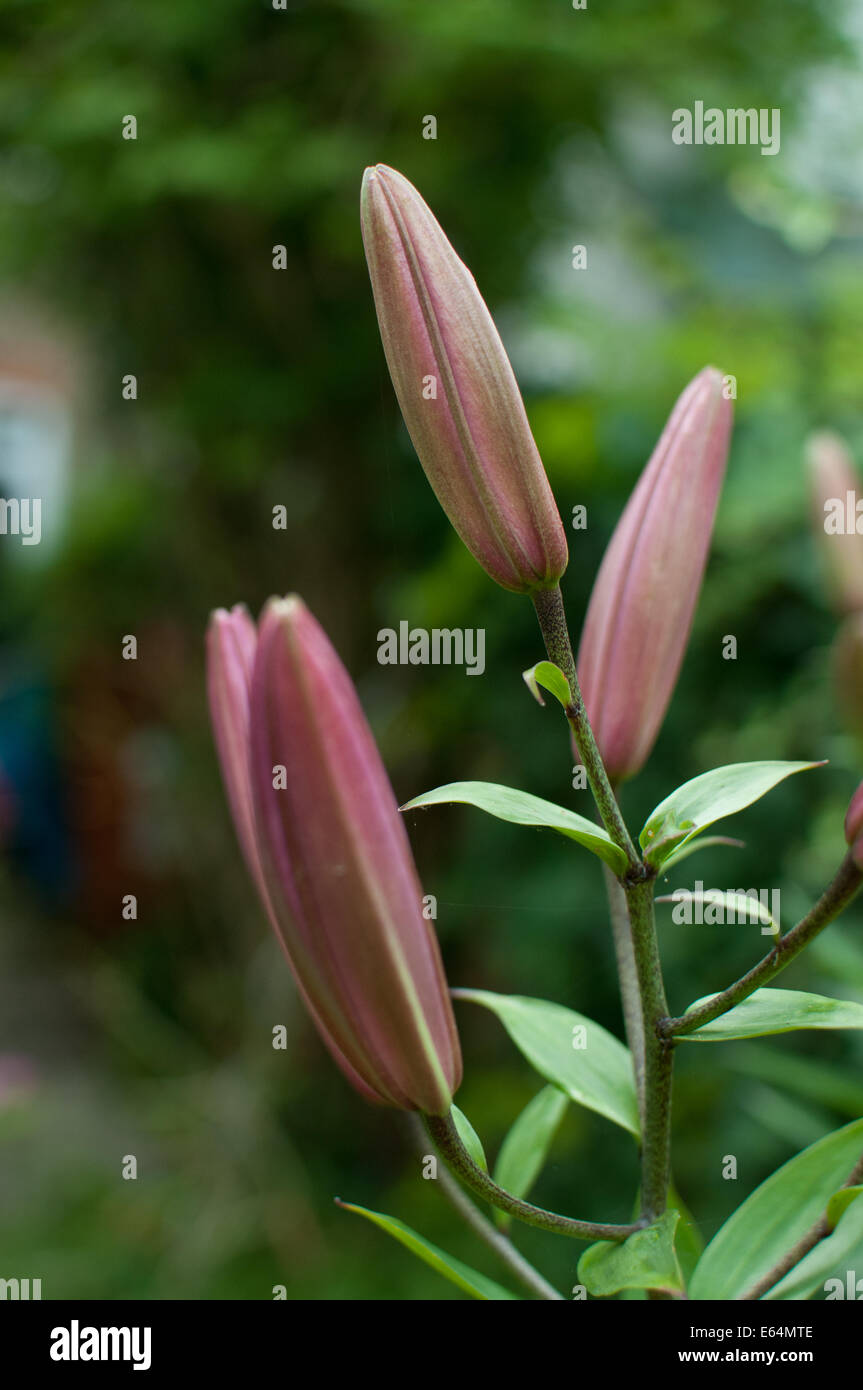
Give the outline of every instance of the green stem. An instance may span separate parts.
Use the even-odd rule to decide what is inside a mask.
[[[680,1017],[665,1019],[660,1031],[668,1038],[684,1036],[725,1013],[776,976],[831,922],[840,914],[856,895],[863,883],[863,874],[848,853],[842,863],[834,879],[806,916],[775,943],[772,949],[760,962],[728,988]]]
[[[630,837],[605,769],[581,696],[560,588],[557,584],[553,589],[538,590],[532,596],[548,657],[564,674],[570,687],[571,703],[565,712],[604,827],[614,842],[625,854],[631,871],[638,873],[642,867],[640,858]]]
[[[642,1129],[644,1128],[644,1024],[630,920],[625,892],[609,867],[603,863],[603,873],[608,899],[627,1041],[632,1055]]]
[[[581,695],[560,587],[551,589],[539,591],[532,596],[549,659],[560,668],[569,683],[571,703],[565,712],[605,830],[626,856],[628,868],[619,881],[627,902],[628,924],[623,921],[619,902],[612,901],[612,919],[628,1035],[637,1029],[642,1042],[632,1049],[636,1075],[644,1075],[638,1102],[642,1117],[642,1205],[646,1219],[653,1220],[665,1213],[670,1169],[670,1135],[673,1044],[661,1032],[668,1014],[654,920],[653,873],[640,856],[628,832],[600,754]],[[636,1015],[633,976],[639,998]]]
[[[740,1301],[754,1301],[759,1299],[803,1259],[815,1246],[832,1233],[833,1227],[827,1222],[826,1211],[793,1247],[759,1280],[740,1296]],[[841,1186],[845,1188],[855,1186],[863,1180],[863,1156]]]
[[[643,1221],[627,1225],[619,1225],[578,1221],[538,1208],[507,1192],[496,1184],[472,1159],[462,1142],[451,1114],[444,1117],[426,1115],[422,1117],[430,1136],[453,1173],[478,1196],[525,1223],[557,1234],[584,1240],[623,1240],[647,1224]]]
[[[662,1035],[661,1026],[668,1013],[655,925],[652,880],[628,886],[625,890],[632,932],[633,951],[643,1018],[643,1044],[644,1086],[642,1148],[642,1207],[644,1215],[651,1221],[665,1213],[670,1176],[670,1139],[673,1054],[674,1042]]]
[[[440,1187],[452,1205],[469,1227],[498,1257],[525,1289],[544,1301],[565,1301],[562,1296],[522,1254],[509,1239],[492,1224],[477,1208],[466,1193],[446,1169],[442,1169],[438,1177]],[[424,1127],[418,1116],[411,1114],[412,1128],[419,1153],[425,1158],[426,1138]]]

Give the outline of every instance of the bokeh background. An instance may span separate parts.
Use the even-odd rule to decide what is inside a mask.
[[[297,589],[326,626],[357,683],[400,799],[458,777],[502,781],[589,811],[585,793],[573,793],[563,721],[532,703],[519,674],[542,654],[531,604],[496,589],[453,537],[414,459],[385,370],[361,247],[357,199],[364,165],[387,161],[417,183],[472,269],[502,329],[563,516],[586,503],[589,529],[572,534],[565,595],[576,634],[603,547],[679,390],[708,361],[738,377],[737,425],[712,557],[683,674],[653,758],[623,800],[634,825],[677,783],[719,763],[758,757],[831,759],[828,768],[793,779],[728,826],[747,843],[690,860],[667,883],[780,888],[786,925],[810,904],[842,856],[842,815],[863,761],[831,680],[832,613],[812,534],[803,445],[812,428],[837,428],[863,464],[860,331],[863,306],[863,7],[835,0],[622,0],[576,13],[565,0],[305,0],[177,0],[152,5],[5,0],[0,9],[0,470],[3,495],[43,497],[43,543],[0,537],[0,1276],[42,1277],[43,1297],[261,1299],[282,1283],[291,1299],[449,1299],[459,1294],[384,1235],[333,1206],[334,1195],[394,1214],[486,1273],[501,1274],[419,1169],[401,1115],[370,1109],[346,1087],[311,1030],[248,884],[225,808],[204,705],[202,636],[211,607]],[[467,808],[440,808],[409,819],[422,879],[439,904],[438,927],[451,983],[548,997],[622,1030],[598,864],[565,841],[494,822]],[[863,1114],[863,1046],[856,1034],[799,1035],[679,1051],[674,1131],[676,1182],[706,1238],[769,1171],[826,1131]],[[571,1106],[535,1194],[540,1202],[596,1219],[625,1220],[635,1197],[636,1161],[626,1134]],[[459,1005],[467,1074],[459,1100],[491,1152],[540,1084],[490,1014]],[[763,952],[757,928],[674,927],[667,907],[659,919],[673,1007],[721,986]],[[377,631],[399,623],[487,629],[487,673],[377,665]],[[781,108],[781,152],[672,144],[671,112],[693,104]],[[782,981],[863,1001],[863,907],[853,908]],[[517,1239],[564,1291],[572,1285],[579,1246],[525,1230]],[[584,243],[588,270],[571,269],[572,245]],[[738,1157],[738,1181],[720,1178],[726,1154]],[[721,659],[724,635],[737,636],[738,660]],[[138,1181],[120,1177],[127,1154],[138,1157]],[[120,138],[125,115],[138,119],[137,141]],[[288,1027],[288,1050],[270,1046],[278,1023]],[[422,139],[424,115],[437,116],[437,140]],[[286,246],[287,270],[273,270],[272,247]],[[128,634],[137,636],[137,661],[121,659]],[[276,505],[287,506],[287,530],[271,527]],[[137,920],[123,920],[126,894],[137,896]]]

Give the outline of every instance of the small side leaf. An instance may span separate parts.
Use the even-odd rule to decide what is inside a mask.
[[[549,1149],[570,1101],[566,1094],[556,1086],[548,1085],[531,1100],[516,1119],[503,1140],[496,1162],[493,1176],[496,1183],[507,1191],[520,1198],[526,1197],[543,1167]],[[508,1224],[504,1213],[499,1213],[503,1220],[497,1224]]]
[[[858,1120],[824,1137],[797,1155],[766,1179],[727,1220],[708,1245],[697,1266],[689,1288],[690,1299],[736,1301],[777,1263],[782,1256],[809,1230],[824,1211],[831,1197],[848,1177],[863,1150],[863,1120]]]
[[[714,769],[681,785],[656,807],[647,820],[640,834],[639,841],[648,863],[658,868],[677,850],[714,822],[742,810],[763,796],[784,779],[797,772],[824,765],[816,762],[761,761],[728,765]]]
[[[660,896],[655,899],[656,903],[695,904],[701,907],[702,925],[707,916],[714,917],[716,912],[706,913],[705,908],[719,909],[721,914],[721,925],[743,924],[748,925],[760,923],[771,931],[764,934],[779,935],[780,925],[757,897],[753,897],[744,892],[726,891],[715,889],[709,889],[703,892],[679,888],[674,893]],[[706,925],[715,925],[711,919]]]
[[[826,1216],[831,1231],[835,1229],[846,1208],[863,1192],[863,1186],[858,1185],[842,1188],[831,1197],[827,1205]]]
[[[452,1105],[451,1110],[453,1119],[460,1138],[475,1164],[487,1173],[489,1168],[482,1143],[474,1128],[464,1113],[457,1106]]]
[[[860,1189],[845,1189],[850,1193],[856,1192],[858,1197],[848,1202],[834,1231],[817,1245],[775,1285],[763,1295],[764,1301],[804,1300],[823,1287],[828,1279],[837,1278],[842,1282],[844,1298],[847,1284],[847,1272],[853,1268],[856,1298],[856,1271],[863,1248],[863,1201],[859,1200]]]
[[[688,1034],[681,1035],[681,1041],[709,1042],[741,1039],[800,1030],[823,1029],[863,1029],[863,1006],[854,1002],[837,1000],[806,992],[783,989],[761,988],[719,1017]],[[716,997],[709,996],[690,1005],[690,1011]]]
[[[606,1117],[634,1134],[639,1134],[639,1119],[631,1056],[624,1044],[597,1023],[560,1005],[522,996],[510,996],[475,990],[453,990],[453,997],[474,1002],[492,1010],[498,1017],[515,1044],[539,1074],[565,1092],[570,1099]]]
[[[624,854],[612,841],[604,829],[574,812],[527,793],[498,784],[481,782],[457,782],[445,785],[414,798],[401,807],[402,811],[424,808],[433,805],[459,803],[472,805],[499,819],[512,823],[537,828],[551,828],[581,844],[606,862],[615,873],[620,874],[627,868]]]
[[[670,1293],[683,1292],[683,1279],[674,1246],[674,1236],[679,1217],[679,1212],[669,1210],[653,1224],[633,1234],[621,1243],[600,1242],[589,1247],[578,1262],[578,1279],[593,1297],[606,1297],[625,1290],[655,1289]]]
[[[485,1301],[518,1300],[517,1296],[429,1242],[398,1219],[353,1204],[337,1201],[338,1205],[343,1209],[362,1216],[388,1233],[424,1262],[473,1298]]]
[[[663,875],[667,875],[670,870],[691,855],[703,849],[720,846],[740,848],[745,848],[745,841],[725,836],[713,835],[711,836],[700,836],[682,846],[663,861],[662,868]]]
[[[688,1208],[682,1201],[672,1179],[668,1195],[668,1209],[677,1211],[680,1217],[674,1236],[674,1245],[685,1284],[689,1282],[704,1248],[704,1241],[694,1218]]]
[[[536,700],[543,707],[545,703],[539,690],[540,686],[553,695],[565,710],[573,703],[569,683],[560,668],[550,661],[544,660],[523,672],[523,679]]]

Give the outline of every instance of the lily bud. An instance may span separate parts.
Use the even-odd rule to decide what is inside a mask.
[[[261,895],[319,1031],[343,1070],[364,1095],[387,1105],[445,1115],[462,1076],[460,1048],[435,934],[423,915],[422,892],[394,795],[352,684],[324,632],[298,598],[270,601],[262,615],[251,677],[250,706],[237,717],[233,740],[217,737],[227,785],[243,779],[231,754],[245,736],[249,794],[253,805],[254,843]],[[216,728],[231,717],[230,707],[213,713]],[[222,700],[230,686],[213,680]],[[244,820],[234,811],[241,843]],[[230,798],[233,810],[245,797]]]
[[[725,470],[733,411],[723,392],[723,376],[714,368],[704,368],[682,393],[617,525],[597,575],[586,616],[577,663],[583,700],[610,778],[616,782],[636,774],[648,757],[659,731],[679,673],[706,564],[716,507]]]
[[[837,703],[844,726],[851,735],[863,743],[863,612],[856,612],[847,617],[840,626],[833,645],[832,656],[832,671]]]
[[[244,605],[237,605],[229,612],[221,608],[213,613],[207,635],[207,673],[208,695],[215,740],[228,800],[241,850],[263,905],[283,949],[287,952],[265,883],[258,850],[251,785],[249,725],[251,682],[257,639],[255,625]],[[300,982],[296,981],[303,999],[334,1059],[353,1086],[371,1101],[379,1101],[378,1095],[367,1086],[327,1034]]]
[[[566,568],[568,556],[564,529],[530,429],[513,371],[492,318],[467,267],[461,262],[419,192],[397,171],[380,164],[365,171],[361,202],[362,231],[384,352],[404,420],[427,477],[452,525],[486,572],[507,590],[526,593],[555,585]]]
[[[249,871],[261,894],[265,893],[256,842],[249,767],[249,709],[251,677],[257,641],[255,625],[245,606],[239,603],[229,612],[224,609],[216,610],[212,615],[207,635],[207,683],[212,725],[226,792],[241,849]]]
[[[847,811],[844,825],[846,841],[851,851],[852,858],[859,868],[863,869],[863,783],[861,783],[852,797]]]
[[[857,533],[857,500],[863,498],[860,478],[841,439],[828,431],[811,435],[806,449],[813,499],[813,520],[819,544],[825,561],[832,598],[839,612],[844,615],[863,609],[863,536]]]

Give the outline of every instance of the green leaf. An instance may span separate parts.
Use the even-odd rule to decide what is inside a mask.
[[[532,1187],[544,1164],[548,1151],[569,1103],[569,1097],[555,1085],[549,1085],[534,1096],[517,1118],[503,1140],[496,1162],[493,1177],[497,1184],[517,1197],[525,1197]],[[500,1224],[509,1224],[505,1214],[499,1213],[503,1220]]]
[[[759,1043],[740,1046],[723,1058],[723,1062],[739,1074],[750,1078],[755,1077],[834,1110],[850,1120],[863,1115],[863,1083],[855,1076],[839,1070],[835,1065],[817,1062],[785,1050],[780,1051]]]
[[[759,922],[771,928],[770,935],[779,935],[780,926],[759,899],[742,892],[709,889],[703,892],[679,888],[674,893],[655,897],[656,903],[697,904],[702,908],[711,907],[721,909],[724,925],[751,925]],[[701,911],[702,924],[715,925],[711,922],[703,923],[706,913]]]
[[[834,1231],[817,1245],[775,1285],[763,1295],[763,1300],[804,1300],[823,1287],[828,1279],[837,1277],[841,1279],[844,1291],[847,1271],[858,1268],[863,1252],[863,1202],[855,1198],[848,1201]],[[850,1188],[846,1192],[859,1194],[861,1189]]]
[[[863,1186],[857,1185],[842,1188],[831,1197],[827,1205],[826,1216],[831,1231],[835,1229],[847,1207],[863,1192]]]
[[[540,685],[554,696],[565,710],[573,703],[569,683],[560,668],[550,661],[544,660],[523,672],[523,678],[529,689],[541,706],[545,704],[539,689]]]
[[[684,1281],[688,1282],[692,1275],[704,1248],[704,1242],[699,1229],[689,1209],[681,1200],[678,1192],[672,1179],[669,1189],[667,1206],[669,1210],[676,1210],[680,1218],[674,1236],[674,1245]]]
[[[482,1143],[470,1122],[461,1110],[453,1104],[451,1109],[454,1122],[460,1138],[475,1164],[487,1173],[489,1168]]]
[[[453,990],[454,998],[468,1000],[489,1008],[497,1015],[515,1044],[539,1074],[565,1092],[570,1099],[608,1118],[634,1134],[639,1134],[639,1119],[631,1056],[624,1044],[597,1023],[560,1005],[527,997],[498,995],[489,991]]]
[[[863,1150],[863,1120],[858,1120],[824,1137],[785,1164],[756,1189],[728,1219],[709,1244],[697,1266],[688,1292],[691,1299],[734,1301],[765,1275],[825,1211],[829,1199],[848,1177]]]
[[[474,1299],[489,1301],[517,1300],[517,1296],[429,1242],[398,1219],[352,1204],[339,1201],[338,1205],[343,1209],[362,1216],[392,1236],[419,1258]]]
[[[822,1029],[863,1029],[863,1006],[855,1002],[835,1000],[824,996],[795,990],[762,988],[719,1017],[688,1034],[681,1035],[681,1041],[717,1041],[742,1039],[799,1030]],[[717,996],[708,996],[691,1004],[689,1012]]]
[[[683,1291],[683,1280],[674,1247],[674,1236],[679,1216],[677,1211],[667,1211],[659,1220],[620,1243],[600,1242],[589,1247],[580,1258],[578,1265],[578,1279],[593,1297],[606,1297],[624,1290],[653,1289],[675,1293]]]
[[[514,824],[553,829],[583,845],[604,860],[616,874],[626,869],[626,858],[602,828],[574,812],[527,793],[498,784],[481,782],[455,782],[438,788],[414,798],[399,809],[404,811],[422,808],[432,805],[459,803],[472,805],[500,819]]]
[[[691,855],[707,848],[722,846],[745,848],[745,842],[741,840],[718,835],[701,836],[683,845],[672,853],[663,862],[662,869],[663,875],[667,875],[671,868],[676,866]]]
[[[678,849],[716,821],[740,811],[762,797],[780,782],[794,773],[823,765],[816,762],[762,761],[729,765],[712,770],[681,785],[654,809],[643,827],[639,840],[648,862],[655,867],[662,865]]]

